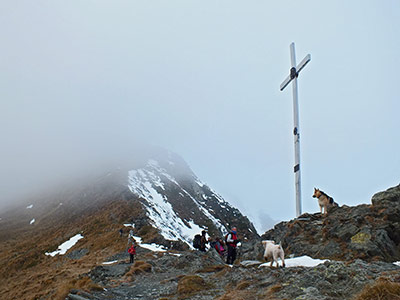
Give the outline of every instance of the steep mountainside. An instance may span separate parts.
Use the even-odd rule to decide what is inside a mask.
[[[250,240],[258,237],[255,229],[248,219],[197,178],[181,157],[169,152],[159,151],[150,155],[143,161],[136,161],[134,167],[116,169],[103,176],[71,186],[67,185],[56,191],[31,199],[24,205],[0,214],[0,269],[0,299],[37,299],[41,297],[45,299],[63,298],[66,290],[78,278],[112,254],[125,252],[126,243],[125,236],[130,229],[145,243],[158,245],[171,250],[187,250],[191,248],[193,236],[205,228],[210,236],[223,236],[232,225],[238,226],[242,239]],[[56,250],[62,244],[78,234],[84,237],[73,246],[83,250],[71,257],[83,258],[77,262],[62,256],[50,257],[46,254]],[[123,238],[119,234],[119,229],[123,229]]]
[[[251,239],[257,237],[255,228],[240,212],[198,179],[195,175],[179,157],[170,153],[168,160],[158,160],[150,159],[144,167],[129,171],[128,182],[129,189],[142,203],[151,224],[159,230],[164,239],[171,241],[183,241],[189,246],[194,235],[206,228],[210,235],[217,236],[222,236],[233,226],[240,228],[242,237]]]

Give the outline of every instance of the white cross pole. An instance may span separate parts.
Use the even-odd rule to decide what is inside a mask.
[[[299,120],[298,99],[297,78],[300,72],[311,59],[310,53],[296,66],[295,47],[294,43],[290,44],[291,62],[291,67],[289,76],[284,80],[280,86],[281,92],[292,81],[293,102],[294,124],[294,128],[293,132],[294,136],[295,158],[295,164],[294,169],[295,177],[296,199],[296,216],[298,217],[302,214],[301,201],[301,184],[300,161],[300,141]]]

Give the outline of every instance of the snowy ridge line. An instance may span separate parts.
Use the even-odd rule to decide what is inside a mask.
[[[150,159],[147,165],[158,172],[159,173],[164,176],[169,180],[174,183],[178,186],[180,186],[176,179],[169,174],[166,169],[162,168],[158,163],[158,162],[152,159]]]
[[[220,206],[223,208],[225,208],[229,207],[229,209],[235,209],[229,202],[225,201],[221,195],[220,195],[210,187],[206,184],[201,181],[198,177],[195,177],[195,182],[200,185],[198,186],[204,187],[204,186],[208,188],[216,199],[220,202]],[[203,197],[205,200],[209,200],[204,197],[206,195],[203,195]]]
[[[161,189],[165,192],[165,185],[168,182],[174,185],[181,190],[180,195],[189,197],[203,214],[215,225],[218,230],[224,234],[228,232],[226,227],[219,219],[214,216],[215,212],[205,204],[211,198],[202,193],[202,199],[198,200],[180,185],[175,178],[168,173],[166,169],[162,168],[156,160],[150,159],[144,168],[128,171],[128,187],[132,193],[143,199],[143,204],[146,208],[147,214],[154,226],[160,230],[160,234],[168,240],[181,240],[187,243],[191,247],[192,237],[205,229],[194,223],[193,220],[185,220],[185,222],[177,215],[168,199],[157,191]],[[213,191],[193,174],[192,178],[197,185],[201,188],[206,188],[212,193],[211,197],[216,199],[220,204],[222,208],[228,211],[233,208],[228,202],[224,201],[222,197]]]
[[[154,226],[159,229],[162,236],[168,240],[181,240],[188,244],[191,248],[192,237],[203,229],[191,220],[187,221],[190,227],[188,227],[174,211],[171,204],[167,202],[165,196],[161,195],[154,187],[159,187],[165,190],[164,185],[161,180],[161,178],[153,171],[158,171],[160,170],[154,167],[155,162],[152,162],[152,170],[141,169],[129,171],[128,180],[130,191],[147,201],[143,203],[146,208],[148,216],[153,223]],[[172,180],[173,183],[177,184],[176,180]]]
[[[186,190],[182,188],[182,189],[192,200],[205,215],[206,217],[210,219],[219,230],[224,234],[228,233],[228,232],[225,226],[216,218],[203,206],[191,195]]]
[[[224,234],[228,233],[224,225],[216,218],[209,212],[208,208],[207,208],[202,205],[188,192],[183,188],[180,185],[176,180],[167,173],[166,174],[166,170],[161,168],[156,161],[152,160],[151,162],[151,166],[156,170],[161,172],[165,177],[177,185],[183,192],[187,194],[198,207],[214,224],[214,225]],[[210,190],[220,203],[225,203],[225,201],[217,194],[209,188]],[[202,187],[206,185],[200,181],[196,176],[193,176],[196,183],[200,185],[200,187]],[[226,205],[230,206],[227,202]]]

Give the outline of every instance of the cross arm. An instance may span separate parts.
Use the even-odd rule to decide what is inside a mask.
[[[311,55],[309,54],[297,65],[296,69],[298,73],[305,67],[307,63],[309,63],[311,59]]]
[[[311,55],[309,54],[299,63],[294,71],[296,75],[309,63],[311,59]],[[290,83],[293,78],[290,73],[282,83],[280,86],[280,91],[281,91]]]
[[[290,83],[292,79],[290,75],[282,82],[282,84],[280,86],[280,91],[281,91]]]

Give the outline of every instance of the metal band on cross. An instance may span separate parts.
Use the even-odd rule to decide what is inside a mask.
[[[295,174],[296,201],[296,217],[300,216],[302,212],[301,203],[301,183],[300,160],[300,140],[299,121],[298,98],[297,80],[299,73],[311,59],[310,53],[296,66],[295,47],[293,42],[290,46],[291,62],[291,67],[289,76],[284,80],[280,86],[281,92],[292,81],[293,102],[294,124],[294,128],[293,132],[294,136],[295,160],[294,172]]]

